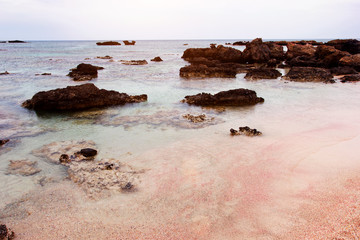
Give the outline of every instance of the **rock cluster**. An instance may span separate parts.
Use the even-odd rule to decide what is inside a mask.
[[[98,107],[104,107],[118,105],[123,105],[127,103],[137,103],[147,101],[147,94],[131,96],[125,93],[121,93],[111,90],[99,89],[94,84],[88,83],[76,86],[70,86],[53,90],[38,92],[30,99],[23,102],[22,106],[29,109],[37,110],[53,111],[76,110],[80,110]]]
[[[233,136],[237,135],[254,136],[258,136],[262,135],[262,132],[261,132],[256,129],[251,129],[250,127],[246,126],[244,127],[239,127],[239,129],[238,131],[232,128],[230,130],[230,135]]]
[[[76,68],[70,69],[70,71],[68,75],[69,77],[73,78],[74,81],[86,81],[94,79],[92,78],[97,78],[98,74],[98,70],[100,70],[105,69],[102,67],[94,66],[90,64],[80,63]]]

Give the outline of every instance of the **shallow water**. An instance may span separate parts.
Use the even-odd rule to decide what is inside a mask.
[[[32,155],[31,151],[51,142],[67,140],[94,140],[99,151],[98,158],[115,158],[141,168],[148,169],[137,194],[118,197],[127,203],[131,202],[145,211],[134,215],[134,219],[154,219],[166,225],[166,220],[171,221],[183,231],[177,237],[193,235],[195,239],[234,239],[233,235],[254,238],[267,236],[278,237],[283,233],[278,228],[287,228],[294,225],[289,216],[291,202],[296,209],[300,200],[294,197],[317,182],[358,169],[357,156],[360,152],[355,146],[360,142],[360,89],[358,84],[344,84],[304,83],[288,82],[280,79],[272,80],[246,81],[243,74],[238,74],[236,79],[218,79],[188,80],[179,78],[179,69],[187,63],[180,58],[184,50],[191,47],[207,47],[211,43],[223,44],[227,41],[138,41],[135,46],[96,46],[94,41],[82,42],[32,42],[24,44],[0,44],[0,71],[7,71],[12,74],[0,76],[1,87],[0,92],[0,139],[10,138],[11,142],[4,146],[0,154],[0,208],[12,202],[30,191],[41,192],[43,188],[37,182],[43,176],[54,178],[61,185],[66,175],[65,169]],[[66,77],[69,69],[76,67],[81,61],[104,67],[97,79],[90,81],[100,88],[111,89],[130,94],[148,94],[148,101],[144,103],[84,111],[79,113],[47,114],[38,115],[31,111],[21,108],[21,103],[39,91],[79,84]],[[184,96],[204,92],[214,93],[234,88],[246,88],[255,90],[266,102],[251,107],[227,108],[225,112],[188,106],[179,102]],[[42,171],[37,175],[26,177],[5,174],[9,160],[34,159]],[[186,122],[181,116],[187,113],[199,114],[204,113],[217,119],[212,125],[197,127]],[[247,125],[263,132],[263,136],[252,138],[229,136],[229,129]],[[117,60],[146,60],[150,63],[143,66],[125,66]],[[112,56],[116,62],[94,58],[106,55]],[[149,211],[147,204],[150,200],[159,206]],[[149,61],[158,55],[165,61],[158,63]],[[182,227],[189,224],[194,228],[187,233]],[[89,214],[93,214],[98,206],[89,206]],[[44,72],[51,72],[52,76],[34,76]],[[217,221],[220,225],[212,231],[210,229]],[[116,201],[110,199],[105,205]],[[222,232],[221,226],[227,226]],[[272,222],[279,223],[275,227]],[[161,220],[162,213],[165,220]]]

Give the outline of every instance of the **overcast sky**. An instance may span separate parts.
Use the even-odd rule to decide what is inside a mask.
[[[251,39],[257,37],[268,39],[292,39],[353,38],[360,38],[360,0],[302,0],[298,1],[290,0],[224,0],[218,1],[210,0],[67,0],[0,0],[0,35],[2,40],[16,39],[31,40],[84,40],[159,39]]]

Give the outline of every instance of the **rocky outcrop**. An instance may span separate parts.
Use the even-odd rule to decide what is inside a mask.
[[[349,55],[349,53],[347,52],[341,51],[331,46],[323,45],[319,46],[318,46],[315,53],[315,56],[318,60],[321,66],[328,68],[337,67],[339,64],[339,60],[345,56]]]
[[[287,51],[286,56],[288,60],[295,58],[299,56],[304,56],[309,57],[311,58],[315,56],[316,48],[313,46],[308,44],[306,45],[296,44],[289,42],[287,45],[288,50]]]
[[[135,45],[136,41],[130,41],[124,40],[126,41],[123,41],[125,45]]]
[[[218,46],[213,48],[190,48],[185,50],[183,55],[182,58],[190,62],[191,62],[192,59],[201,57],[212,61],[212,60],[216,60],[222,63],[233,62],[233,63],[237,63],[242,62],[242,52],[239,50],[229,47],[225,47],[221,45]]]
[[[355,39],[335,39],[337,40],[333,40],[326,43],[326,45],[331,46],[341,51],[345,51],[350,53],[351,54],[359,54],[360,52],[360,41],[359,41]]]
[[[102,67],[94,66],[90,64],[80,63],[76,68],[72,69],[70,69],[70,73],[66,76],[72,77],[74,81],[86,81],[90,80],[94,78],[97,78],[98,74],[98,70],[104,69]]]
[[[329,70],[323,69],[324,68],[304,67],[294,67],[290,69],[290,71],[285,75],[287,76],[283,77],[284,79],[292,81],[310,82],[317,81],[329,81],[332,79],[332,75]]]
[[[342,58],[339,60],[339,64],[342,66],[346,66],[353,67],[355,70],[360,71],[360,54],[356,54],[354,55],[346,56]]]
[[[26,108],[38,111],[53,111],[76,110],[80,110],[98,107],[104,107],[118,105],[123,105],[127,103],[137,103],[147,101],[147,94],[132,96],[125,93],[121,93],[98,88],[93,84],[89,83],[76,86],[70,86],[53,90],[39,92],[30,99],[23,102],[22,106]]]
[[[360,81],[360,74],[354,74],[350,75],[347,75],[341,78],[340,77],[340,81],[343,83],[348,82],[356,82]]]
[[[245,79],[251,80],[268,79],[275,79],[283,75],[278,71],[278,70],[270,68],[260,68],[256,69],[253,69],[249,70],[247,74],[245,75]]]
[[[15,239],[15,233],[9,228],[4,224],[0,224],[0,240],[10,240]]]
[[[265,63],[269,61],[271,59],[275,59],[279,61],[284,59],[285,53],[284,55],[283,47],[273,42],[263,42],[261,38],[257,38],[247,44],[243,54],[244,61],[250,63]]]
[[[230,130],[230,134],[231,136],[240,135],[251,136],[251,137],[255,136],[259,136],[262,135],[262,132],[261,132],[256,129],[251,129],[250,127],[246,126],[244,127],[239,127],[239,129],[238,131],[232,128]]]
[[[210,77],[217,78],[235,78],[237,73],[237,71],[232,68],[224,67],[208,67],[207,65],[201,64],[194,64],[192,65],[186,66],[181,68],[180,71],[180,76],[184,78],[212,78]]]
[[[264,99],[260,97],[257,97],[256,92],[251,90],[240,88],[241,89],[236,89],[225,91],[220,92],[214,95],[207,93],[201,93],[194,95],[187,96],[181,101],[190,105],[205,106],[239,106],[254,105],[261,102],[264,102]]]
[[[121,43],[114,41],[108,41],[104,42],[97,42],[96,44],[100,46],[105,45],[121,45]]]
[[[120,60],[118,61],[125,65],[145,65],[149,63],[145,60]]]
[[[1,139],[0,142],[0,146],[1,146],[5,144],[11,140],[8,139]]]
[[[158,56],[150,60],[156,62],[160,62],[164,60],[160,59],[162,58]]]
[[[24,160],[10,160],[10,162],[7,169],[6,174],[20,175],[24,176],[28,176],[33,175],[40,172],[41,170],[36,167],[37,163],[36,161]]]

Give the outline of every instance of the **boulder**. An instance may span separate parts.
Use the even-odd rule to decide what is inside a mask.
[[[158,56],[150,60],[156,62],[159,62],[164,61]]]
[[[360,81],[360,74],[354,74],[350,75],[347,75],[341,78],[340,77],[340,81],[343,83],[348,82],[356,82]]]
[[[229,47],[225,47],[221,45],[218,46],[213,48],[190,48],[185,50],[183,55],[182,58],[190,62],[192,59],[202,57],[209,60],[217,60],[222,63],[232,62],[237,63],[242,62],[242,52],[239,50]]]
[[[332,79],[332,75],[329,70],[327,70],[322,68],[308,67],[293,67],[289,71],[284,78],[284,79],[292,81],[310,82],[317,81],[329,81]]]
[[[270,59],[283,60],[285,59],[285,54],[282,46],[278,44],[270,42],[265,42],[264,44],[268,46],[270,50]]]
[[[136,41],[130,41],[124,40],[126,41],[123,41],[125,45],[135,45]]]
[[[180,76],[184,78],[235,78],[237,73],[237,71],[231,68],[225,67],[210,67],[206,65],[202,64],[198,64],[194,65],[195,64],[187,66],[181,68],[180,71]]]
[[[318,46],[315,53],[315,56],[318,60],[319,64],[327,68],[337,67],[339,64],[339,60],[345,56],[349,55],[349,53],[347,52],[341,51],[333,47],[334,46],[320,45],[322,46]]]
[[[105,45],[121,45],[121,43],[114,41],[108,41],[104,42],[97,42],[96,44],[100,46]]]
[[[306,45],[296,44],[289,42],[288,41],[287,47],[288,49],[286,55],[287,59],[292,59],[296,57],[301,56],[311,57],[311,58],[315,56],[316,48],[313,46],[309,44]]]
[[[339,50],[348,52],[351,54],[356,54],[360,53],[360,41],[359,41],[355,39],[335,39],[337,40],[332,40],[326,43],[326,45],[331,46]]]
[[[225,91],[220,92],[214,95],[207,93],[201,93],[194,95],[187,96],[181,101],[190,105],[205,106],[239,106],[254,105],[261,102],[265,102],[263,98],[257,96],[256,92],[251,90],[240,88],[241,89],[236,89]]]
[[[81,154],[86,157],[92,157],[96,155],[97,155],[97,150],[90,148],[85,148],[80,150],[80,154]]]
[[[76,86],[70,86],[53,90],[39,92],[32,97],[32,99],[26,100],[22,105],[23,107],[37,111],[57,111],[76,110],[80,110],[98,107],[104,107],[118,105],[123,105],[127,103],[137,103],[147,101],[147,94],[132,96],[125,93],[121,93],[98,88],[93,84],[89,83]]]
[[[145,65],[149,63],[145,60],[120,60],[118,61],[125,65]]]
[[[249,70],[247,74],[245,75],[245,79],[251,80],[266,79],[275,79],[283,75],[278,71],[278,70],[270,68],[260,68],[256,69],[253,69]]]
[[[264,63],[271,59],[271,51],[268,45],[263,43],[262,39],[261,38],[257,38],[247,44],[245,49],[243,52],[243,58],[246,62],[251,63]]]
[[[70,73],[66,76],[72,77],[74,81],[85,81],[90,80],[94,78],[97,78],[98,74],[98,70],[104,69],[102,67],[94,66],[90,64],[80,63],[76,68],[72,69],[70,69]]]
[[[356,55],[345,56],[339,60],[339,64],[342,66],[346,66],[353,67],[356,71],[360,71],[360,54],[354,54]]]

